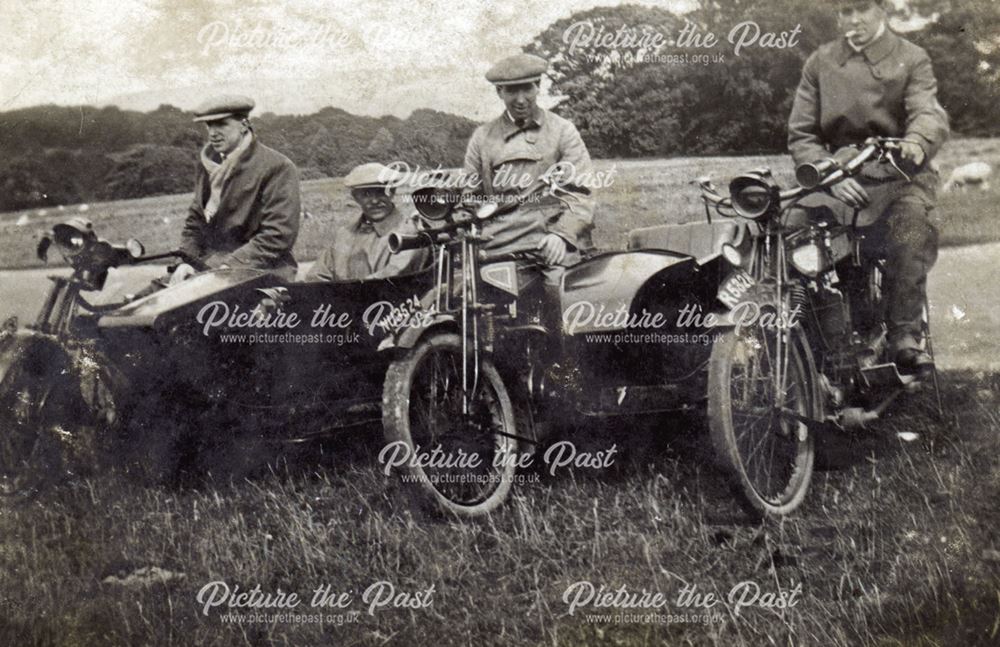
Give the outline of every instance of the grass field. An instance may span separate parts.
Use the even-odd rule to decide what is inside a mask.
[[[945,421],[932,420],[926,395],[907,396],[873,432],[843,439],[840,469],[818,472],[803,508],[787,519],[754,524],[740,512],[714,470],[702,421],[693,419],[593,421],[571,436],[581,451],[620,450],[607,469],[529,470],[508,504],[479,524],[424,518],[407,505],[406,486],[378,470],[379,429],[363,428],[330,442],[302,447],[261,476],[232,484],[220,475],[173,488],[145,487],[114,470],[77,477],[32,502],[0,503],[0,646],[263,645],[552,645],[875,646],[879,647],[1000,645],[1000,373],[983,369],[995,360],[995,303],[976,302],[976,285],[992,280],[988,254],[948,284],[968,316],[937,329],[939,344],[953,344],[966,369],[944,373]],[[596,242],[603,247],[620,247],[628,228],[702,215],[691,179],[707,172],[722,180],[737,170],[767,163],[787,175],[786,159],[700,159],[616,162],[620,180],[602,199]],[[150,250],[174,242],[187,197],[173,196],[90,208],[103,236],[114,239],[141,234]],[[1000,240],[996,188],[984,193],[948,194],[938,209],[945,240],[952,244]],[[230,613],[252,614],[255,609],[216,607],[204,614],[198,591],[217,580],[244,591],[295,592],[302,598],[297,620],[234,621]],[[308,258],[349,206],[339,179],[305,184],[306,208],[315,216],[305,223],[297,254]],[[564,592],[578,581],[632,594],[662,593],[664,607],[628,611],[649,621],[624,621],[615,609],[582,606],[571,611]],[[31,265],[31,226],[16,227],[16,214],[0,216],[2,260],[7,265]],[[1000,163],[1000,141],[952,142],[940,158],[945,171],[965,157]],[[785,595],[785,608],[733,604],[726,595],[743,582]],[[311,608],[312,591],[324,586],[348,594],[340,608]],[[391,584],[395,598],[370,613],[363,592],[381,581]],[[707,610],[677,599],[685,585],[722,600]],[[913,442],[900,441],[897,431],[918,434]],[[320,612],[324,623],[305,621]]]
[[[602,248],[622,248],[627,230],[668,222],[684,222],[704,219],[704,212],[694,180],[708,174],[723,188],[735,173],[768,165],[785,186],[791,181],[791,160],[786,155],[731,158],[680,158],[664,160],[604,160],[597,162],[598,169],[611,175],[614,184],[597,192],[598,208],[596,219],[595,243]],[[137,236],[150,251],[164,251],[177,245],[191,194],[186,194],[88,205],[86,216],[92,219],[100,236],[114,242]],[[936,216],[943,246],[1000,240],[1000,181],[994,181],[990,190],[942,194]],[[303,182],[303,209],[312,215],[302,225],[294,252],[298,260],[311,260],[327,245],[338,222],[357,212],[340,178]],[[38,233],[80,211],[78,205],[57,209],[37,210],[0,214],[0,268],[38,267],[35,251]],[[972,160],[983,160],[1000,169],[1000,139],[971,139],[948,142],[937,158],[944,177],[956,166]]]
[[[538,473],[539,483],[516,486],[513,501],[482,523],[444,522],[413,516],[399,482],[376,471],[377,429],[345,437],[325,454],[315,447],[308,461],[235,485],[204,483],[189,489],[141,488],[113,473],[82,479],[39,501],[0,509],[0,635],[8,645],[221,645],[677,645],[817,645],[995,645],[1000,637],[1000,564],[998,443],[998,378],[954,373],[947,381],[948,425],[931,424],[925,415],[897,415],[881,425],[881,434],[850,442],[853,458],[843,470],[820,473],[803,511],[781,522],[750,524],[739,514],[711,468],[700,435],[684,424],[644,428],[627,436],[622,425],[594,425],[576,438],[580,450],[607,449],[613,438],[622,453],[610,469]],[[226,606],[203,612],[198,590],[213,581],[265,592],[298,592],[304,601],[295,612],[331,614],[326,625],[303,622],[231,623]],[[563,592],[581,580],[615,591],[662,593],[669,602],[657,614],[686,617],[687,622],[614,622],[608,609],[581,607],[571,615]],[[749,580],[766,592],[801,590],[789,608],[736,607],[725,601],[706,611],[677,604],[685,584],[724,600],[731,588]],[[422,609],[376,608],[370,615],[361,593],[379,581],[390,582],[396,594],[435,591]],[[343,610],[308,607],[313,590],[326,585],[351,597]],[[920,433],[916,443],[896,441],[895,429]]]

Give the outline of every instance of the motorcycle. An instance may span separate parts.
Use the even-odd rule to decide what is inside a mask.
[[[872,138],[826,162],[802,165],[796,171],[797,187],[782,191],[766,168],[741,175],[730,181],[728,197],[721,195],[707,178],[699,182],[709,220],[713,213],[745,223],[750,234],[740,246],[726,245],[722,254],[732,268],[719,287],[718,299],[729,307],[727,329],[713,347],[708,368],[707,413],[711,438],[723,468],[740,497],[757,515],[785,515],[797,508],[806,496],[814,466],[817,440],[835,443],[842,433],[869,428],[899,396],[931,384],[940,415],[941,401],[937,371],[932,367],[920,373],[905,373],[891,360],[883,314],[882,282],[885,260],[861,254],[864,231],[858,224],[863,212],[856,209],[846,223],[822,202],[805,206],[804,199],[878,164],[899,184],[911,181],[897,159],[898,139]],[[923,311],[922,348],[934,358],[926,302]]]
[[[462,196],[432,187],[415,192],[416,205],[428,227],[418,236],[395,236],[389,244],[396,251],[424,246],[434,249],[436,284],[398,314],[380,350],[392,354],[383,389],[383,426],[386,445],[379,460],[400,472],[418,506],[468,519],[492,512],[508,497],[518,469],[527,466],[560,423],[570,419],[661,414],[692,408],[706,398],[701,381],[711,351],[710,334],[691,334],[676,317],[685,305],[712,308],[723,263],[719,251],[721,243],[738,241],[743,232],[728,223],[679,225],[673,231],[683,233],[687,245],[600,253],[566,269],[555,304],[545,291],[537,258],[530,252],[489,251],[487,225],[540,196],[562,200],[576,188],[547,177],[512,199],[488,202],[474,208],[462,205]]]
[[[434,277],[427,271],[387,279],[337,282],[288,283],[264,271],[240,268],[211,270],[178,250],[149,255],[137,240],[119,246],[98,238],[91,220],[76,218],[59,224],[41,238],[37,253],[43,261],[54,246],[71,266],[69,274],[51,275],[51,287],[33,324],[22,326],[12,317],[0,329],[0,497],[30,497],[57,481],[108,462],[155,481],[173,480],[186,464],[236,476],[252,471],[275,452],[326,437],[345,428],[380,422],[381,388],[386,366],[377,350],[384,332],[373,324],[380,309],[427,289]],[[117,268],[170,261],[188,262],[200,272],[187,280],[140,297],[100,304],[109,274]]]

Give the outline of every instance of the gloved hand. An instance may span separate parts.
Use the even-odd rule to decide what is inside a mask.
[[[565,259],[567,254],[567,245],[564,239],[555,234],[549,233],[542,238],[537,247],[543,259],[547,265],[561,265]]]
[[[869,204],[869,196],[863,187],[853,178],[847,178],[833,185],[830,189],[831,193],[837,199],[851,207],[857,209],[863,208]]]
[[[169,281],[170,286],[176,285],[180,283],[196,273],[196,270],[190,265],[186,263],[179,264],[171,275]]]

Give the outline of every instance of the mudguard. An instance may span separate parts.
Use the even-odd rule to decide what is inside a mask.
[[[460,330],[460,323],[457,317],[449,313],[438,313],[422,321],[420,325],[406,326],[384,338],[377,348],[379,352],[390,352],[394,350],[405,350],[413,348],[421,339],[432,331],[447,330],[456,332]]]
[[[391,330],[378,345],[378,353],[390,353],[396,350],[406,350],[415,347],[421,339],[432,331],[446,330],[453,332],[460,332],[461,328],[460,316],[453,312],[439,312],[437,308],[438,290],[432,287],[424,292],[422,297],[413,300],[406,308],[400,308],[394,313],[389,313]]]
[[[719,309],[711,312],[709,316],[706,316],[703,327],[710,329],[722,329],[735,328],[738,322],[734,318],[734,311],[727,309]]]
[[[72,367],[73,361],[68,351],[55,336],[27,329],[14,329],[6,324],[4,330],[0,334],[0,389],[5,382],[12,369],[18,365],[26,363],[32,374],[40,376],[50,375],[55,376],[62,375]]]
[[[564,332],[573,335],[599,331],[606,332],[617,329],[607,324],[616,312],[633,313],[641,304],[640,294],[652,282],[664,277],[665,273],[678,273],[682,275],[692,275],[697,271],[698,263],[693,257],[668,251],[647,250],[616,252],[601,254],[568,269],[565,275],[561,300]],[[571,325],[572,330],[565,330],[568,321]]]

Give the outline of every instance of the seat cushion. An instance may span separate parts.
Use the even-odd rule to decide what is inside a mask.
[[[629,250],[642,249],[660,249],[696,257],[699,263],[704,263],[718,256],[724,243],[729,243],[735,246],[739,245],[746,227],[745,223],[739,223],[727,220],[710,223],[704,222],[696,222],[681,224],[669,224],[637,229],[629,232],[628,245]]]

